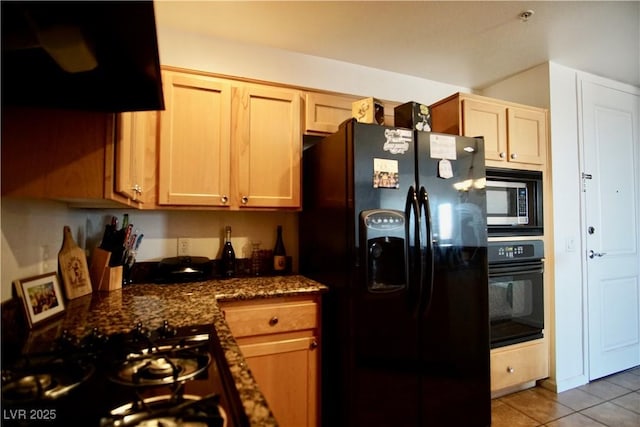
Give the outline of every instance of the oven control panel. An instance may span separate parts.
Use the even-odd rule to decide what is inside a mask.
[[[542,240],[528,240],[526,241],[494,241],[488,242],[488,259],[489,263],[500,262],[506,262],[516,260],[529,260],[542,259],[544,256],[544,246]]]

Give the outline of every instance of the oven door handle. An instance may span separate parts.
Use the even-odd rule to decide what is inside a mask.
[[[537,262],[525,265],[522,264],[518,265],[503,265],[499,266],[491,265],[489,267],[489,277],[499,277],[511,275],[538,274],[544,274],[544,268],[542,263]]]

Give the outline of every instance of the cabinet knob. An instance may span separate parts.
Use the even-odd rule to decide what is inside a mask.
[[[224,204],[226,204],[228,201],[228,197],[225,195],[224,194],[221,198],[221,202]]]
[[[279,319],[275,316],[269,320],[269,325],[271,326],[275,326],[277,323],[278,325]]]
[[[516,159],[518,157],[516,153],[512,153],[510,156],[511,159]]]
[[[509,366],[506,369],[507,373],[511,374],[512,373],[516,370],[513,367]]]
[[[506,157],[506,153],[504,152],[500,152],[499,155],[500,158],[504,158]]]
[[[310,345],[310,349],[314,350],[315,349],[319,346],[318,341],[314,339],[311,343]]]
[[[248,198],[249,200],[248,196],[242,196],[241,201],[242,204],[247,204],[248,202]]]

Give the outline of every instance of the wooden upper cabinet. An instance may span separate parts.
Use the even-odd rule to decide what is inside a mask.
[[[485,158],[492,160],[502,160],[506,158],[507,146],[507,116],[505,106],[470,99],[462,100],[463,131],[461,134],[467,136],[483,136],[485,144]]]
[[[345,96],[308,92],[305,97],[305,132],[312,134],[317,133],[328,134],[337,132],[339,124],[352,117],[352,103],[361,98],[349,96]]]
[[[115,190],[132,200],[143,203],[148,194],[145,183],[146,165],[146,151],[149,143],[155,141],[155,125],[156,119],[155,112],[127,112],[116,115],[116,162],[117,166],[115,176]]]
[[[546,164],[547,129],[546,110],[493,99],[476,95],[457,93],[430,106],[432,117],[432,131],[473,137],[482,136],[485,142],[485,157],[489,166],[539,169]]]
[[[241,85],[233,88],[233,128],[232,135],[234,160],[232,164],[237,165],[232,172],[236,186],[234,191],[235,203],[241,208],[297,208],[301,206],[300,193],[300,170],[302,142],[301,123],[301,94],[297,91],[259,85]]]
[[[125,193],[120,193],[115,183],[115,176],[120,170],[120,165],[116,156],[115,115],[109,113],[48,109],[7,107],[2,110],[2,196],[54,199],[68,202],[71,206],[86,207],[120,207],[127,206],[138,207],[138,202]]]
[[[160,126],[158,176],[158,206],[196,206],[212,208],[244,209],[257,208],[299,208],[301,204],[300,195],[300,169],[302,144],[301,121],[301,92],[294,90],[219,78],[201,73],[173,70],[163,70],[163,79],[166,110],[160,113]]]
[[[337,132],[340,124],[346,120],[352,118],[352,102],[365,98],[360,96],[329,94],[314,92],[307,92],[305,95],[305,133],[310,135],[323,134],[329,134]],[[384,108],[384,125],[389,126],[394,126],[394,108],[401,104],[398,102],[386,101],[382,101]]]
[[[229,206],[230,184],[230,172],[231,86],[229,82],[209,77],[165,70],[162,74],[166,109],[160,113],[159,163],[158,178],[158,205],[170,205]]]
[[[546,160],[547,134],[546,114],[543,110],[528,109],[513,107],[508,107],[507,112],[508,132],[509,150],[507,156],[508,161],[513,162],[545,165]]]
[[[388,101],[383,101],[384,111],[384,126],[395,126],[395,113],[394,109],[403,103]]]

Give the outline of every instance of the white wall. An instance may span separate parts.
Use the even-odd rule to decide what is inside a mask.
[[[183,32],[168,28],[158,28],[160,59],[162,64],[249,78],[362,96],[402,102],[414,101],[429,104],[459,91],[470,92],[469,88],[462,87],[357,65],[344,62],[295,53],[278,49],[247,44]]]
[[[485,96],[542,108],[549,108],[549,63],[544,63],[507,78],[493,85],[482,89],[479,93]]]
[[[237,258],[249,258],[252,242],[261,242],[261,249],[272,249],[275,243],[277,225],[282,225],[285,247],[289,255],[294,255],[294,269],[297,270],[297,214],[289,212],[217,212],[195,211],[159,211],[70,209],[61,202],[2,198],[1,215],[2,238],[1,249],[1,296],[3,302],[11,297],[12,282],[17,279],[57,270],[57,255],[62,243],[63,226],[70,225],[75,242],[87,251],[89,256],[100,243],[105,226],[113,215],[117,216],[121,224],[123,213],[128,213],[130,221],[145,236],[138,252],[137,261],[156,261],[177,255],[177,239],[182,236],[191,239],[191,255],[218,258],[225,225],[232,225],[232,242]],[[41,260],[45,249],[48,253],[48,261]]]
[[[238,256],[246,256],[252,240],[262,241],[262,248],[269,249],[274,245],[276,224],[282,224],[285,243],[288,253],[294,255],[294,270],[297,266],[297,213],[268,213],[180,211],[143,212],[132,210],[73,210],[60,203],[47,201],[22,201],[3,198],[1,204],[2,243],[1,248],[1,280],[0,295],[3,302],[11,297],[11,281],[41,273],[42,268],[41,253],[42,247],[48,247],[50,259],[48,271],[57,269],[57,253],[61,245],[63,225],[70,225],[78,244],[90,252],[99,242],[105,225],[111,213],[121,218],[124,212],[128,212],[132,223],[146,235],[138,257],[138,261],[154,261],[177,255],[177,237],[192,237],[192,254],[216,258],[219,248],[222,228],[228,223],[233,229],[232,241]],[[158,28],[158,36],[161,64],[269,81],[403,102],[414,101],[428,104],[459,91],[470,91],[465,88],[331,60],[279,50],[219,40]]]
[[[550,63],[549,72],[551,101],[550,105],[551,111],[552,165],[554,177],[552,184],[554,197],[555,273],[554,299],[555,303],[555,338],[554,343],[555,374],[552,380],[558,392],[566,390],[588,382],[586,344],[585,315],[586,299],[584,291],[585,282],[582,273],[582,253],[581,244],[577,244],[574,250],[568,250],[567,241],[580,242],[582,232],[580,202],[580,158],[578,136],[578,104],[576,80],[577,71],[554,63]]]

